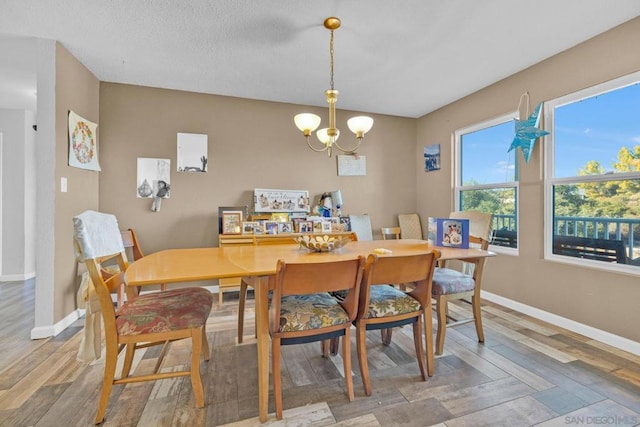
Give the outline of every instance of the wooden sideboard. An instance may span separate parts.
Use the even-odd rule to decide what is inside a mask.
[[[257,234],[253,235],[249,234],[229,235],[219,234],[219,247],[242,246],[259,245],[290,244],[295,243],[294,238],[305,235],[313,235],[322,236],[326,235],[334,237],[350,236],[354,240],[358,240],[354,232],[334,232],[330,233],[292,233],[269,235],[271,234]],[[240,277],[234,278],[219,279],[219,305],[223,304],[223,293],[227,291],[237,291],[240,287]]]

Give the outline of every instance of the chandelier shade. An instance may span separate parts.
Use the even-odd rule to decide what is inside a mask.
[[[299,130],[302,131],[305,136],[309,136],[311,132],[315,131],[319,126],[321,122],[321,118],[317,115],[310,113],[301,113],[294,116],[294,121]]]
[[[357,142],[352,148],[345,149],[337,143],[340,133],[336,126],[336,117],[335,106],[337,102],[339,92],[334,87],[334,31],[340,27],[341,23],[340,19],[336,17],[330,17],[325,19],[324,24],[325,28],[329,30],[331,34],[330,41],[330,89],[325,91],[325,96],[329,106],[329,123],[328,127],[320,129],[316,132],[316,136],[323,146],[319,148],[314,147],[310,141],[310,135],[321,125],[321,119],[318,115],[310,113],[301,113],[294,116],[294,122],[297,127],[303,134],[310,149],[318,152],[327,151],[328,156],[331,157],[334,146],[343,152],[348,153],[354,153],[359,147],[366,133],[370,131],[373,125],[373,118],[366,116],[358,116],[350,118],[347,122],[349,129],[355,134]]]

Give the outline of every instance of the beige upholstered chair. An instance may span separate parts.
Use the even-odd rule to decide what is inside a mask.
[[[359,241],[368,241],[373,240],[373,236],[371,222],[370,218],[368,214],[361,215],[349,215],[350,221],[351,231],[355,232]]]
[[[272,339],[272,369],[276,417],[282,420],[282,392],[280,359],[281,346],[328,340],[332,338],[343,337],[343,355],[344,373],[349,401],[354,399],[353,383],[351,371],[350,328],[356,317],[359,291],[364,267],[364,257],[345,261],[335,261],[316,263],[285,263],[282,259],[278,262],[274,283],[273,297],[269,310],[269,329]],[[329,292],[345,292],[346,297],[341,301],[336,300]]]
[[[106,351],[103,380],[95,421],[96,425],[103,421],[113,385],[183,376],[190,376],[196,407],[204,407],[204,393],[200,373],[200,356],[210,359],[205,327],[213,302],[213,296],[207,289],[197,287],[185,288],[136,296],[123,303],[116,311],[111,301],[111,291],[120,286],[123,282],[128,263],[115,216],[87,210],[74,218],[74,242],[77,260],[85,263],[98,298],[104,325]],[[178,371],[158,372],[164,357],[166,346],[162,351],[153,373],[133,376],[129,375],[136,349],[163,344],[180,339],[192,339],[192,354],[189,368]],[[116,260],[121,272],[105,281],[101,272],[102,262]],[[118,355],[126,347],[121,377],[115,378]]]
[[[473,263],[463,262],[461,271],[448,268],[444,265],[434,270],[432,295],[436,302],[436,309],[438,324],[436,338],[436,354],[442,355],[447,326],[453,326],[474,321],[479,342],[484,342],[484,338],[481,315],[480,296],[482,275],[486,258],[482,258]],[[486,250],[490,241],[492,222],[492,215],[475,211],[460,211],[450,213],[450,218],[463,219],[469,219],[470,225],[469,241],[471,246],[475,245]],[[463,299],[471,297],[473,318],[457,320],[448,315],[448,301]]]
[[[415,239],[422,240],[423,238],[422,229],[419,216],[416,214],[399,214],[398,217],[399,224],[401,231],[401,238],[406,239]]]

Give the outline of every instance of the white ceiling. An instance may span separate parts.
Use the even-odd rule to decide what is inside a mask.
[[[323,93],[329,86],[329,33],[321,24],[327,16],[339,16],[343,25],[335,34],[335,86],[340,92],[338,108],[411,117],[419,117],[635,17],[640,15],[640,1],[636,0],[337,0],[55,0],[1,0],[0,5],[0,34],[56,39],[102,81],[123,83],[308,105],[326,106]],[[18,103],[18,108],[35,103],[35,40],[18,37],[0,37],[0,107],[9,108],[8,103]]]

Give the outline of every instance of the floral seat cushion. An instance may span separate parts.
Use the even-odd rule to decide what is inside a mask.
[[[420,307],[419,302],[409,295],[404,292],[399,290],[392,286],[386,285],[374,285],[370,287],[370,296],[369,307],[367,313],[366,318],[375,318],[391,316],[419,311]]]
[[[202,326],[208,317],[213,304],[213,294],[204,288],[190,287],[141,295],[126,302],[116,313],[116,326],[120,335],[137,335],[151,333],[158,333],[198,327]]]
[[[445,268],[435,268],[433,278],[432,295],[446,295],[470,291],[475,288],[475,282],[472,276],[464,274],[456,270]]]
[[[281,303],[279,332],[285,332],[309,330],[347,323],[350,321],[348,315],[337,301],[328,293],[317,293],[319,294],[299,295],[290,295],[282,297]]]

